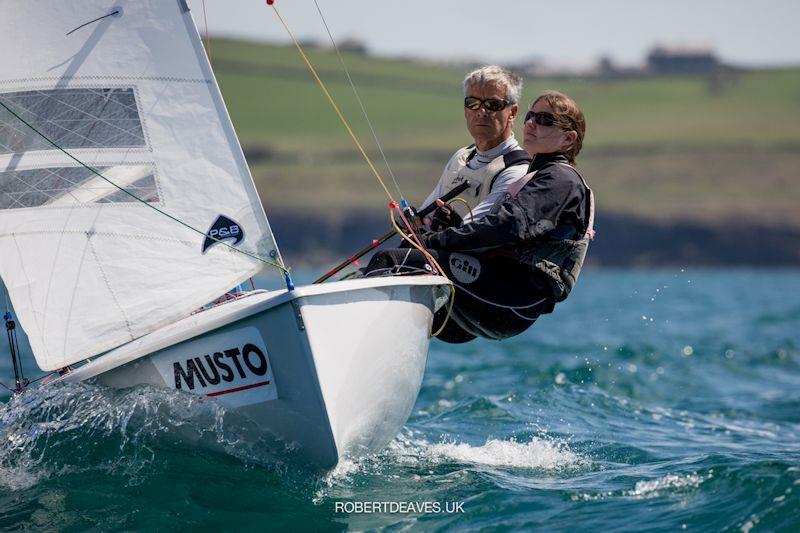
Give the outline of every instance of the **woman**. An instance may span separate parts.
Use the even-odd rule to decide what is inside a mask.
[[[567,297],[579,274],[593,230],[593,200],[591,192],[575,168],[575,160],[582,147],[585,130],[585,121],[582,111],[570,97],[555,91],[548,91],[535,100],[525,118],[523,147],[533,156],[528,175],[510,186],[505,198],[482,220],[428,234],[422,241],[456,287],[455,300],[450,320],[439,338],[448,342],[465,342],[478,336],[500,339],[516,335],[527,329],[541,314],[552,312],[555,303]],[[427,260],[419,250],[397,249],[380,252],[374,256],[366,270],[367,275],[410,272],[426,267]],[[445,310],[437,314],[437,322],[443,321]]]

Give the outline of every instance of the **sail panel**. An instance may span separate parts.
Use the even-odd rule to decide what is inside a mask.
[[[264,268],[265,263],[217,243],[204,247],[205,235],[220,219],[236,226],[237,238],[224,241],[240,250],[273,260],[280,258],[269,225],[193,23],[180,0],[83,0],[7,0],[0,24],[0,45],[10,53],[0,74],[0,100],[65,151],[58,149],[0,108],[0,272],[41,369],[56,369],[114,348],[182,318]],[[69,33],[88,21],[114,14]],[[173,221],[155,208],[181,221]]]
[[[154,169],[149,165],[136,165],[124,164],[112,166],[101,166],[94,169],[117,185],[123,187],[124,191],[97,176],[92,170],[80,166],[62,167],[46,167],[23,170],[0,172],[0,210],[48,206],[80,205],[98,202],[136,202],[140,199],[149,203],[157,203],[159,199]]]
[[[3,93],[3,101],[27,122],[35,124],[41,133],[63,148],[72,149],[79,148],[146,147],[144,135],[135,100],[133,88],[102,88],[70,88]],[[0,108],[0,120],[4,127],[0,129],[0,154],[53,149],[51,144],[17,118],[4,109]]]

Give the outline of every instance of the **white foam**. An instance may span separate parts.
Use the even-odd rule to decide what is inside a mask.
[[[639,481],[635,484],[634,489],[626,492],[626,495],[640,498],[659,497],[663,491],[673,489],[692,488],[696,487],[711,476],[705,477],[695,474],[679,475],[669,474],[661,478],[653,480]]]
[[[14,491],[27,489],[37,484],[44,475],[42,472],[35,472],[31,470],[26,466],[16,465],[10,468],[4,467],[0,467],[0,487]]]
[[[506,440],[488,439],[484,445],[477,446],[461,443],[442,443],[432,444],[425,440],[414,438],[415,433],[407,428],[381,453],[356,459],[343,458],[336,467],[320,479],[312,501],[317,505],[330,498],[338,491],[351,485],[359,474],[399,477],[385,470],[394,468],[417,469],[420,473],[416,477],[432,474],[431,466],[453,461],[477,465],[540,469],[553,471],[567,468],[584,467],[590,464],[588,460],[569,449],[566,442],[551,438],[534,438],[529,442],[519,442],[514,439]]]
[[[327,484],[328,487],[331,487],[338,483],[349,481],[356,473],[360,472],[364,465],[363,460],[361,461],[348,458],[342,458],[338,463],[335,468],[327,473],[323,479],[323,482]]]
[[[222,421],[223,412],[216,403],[173,391],[138,388],[120,392],[86,384],[60,384],[34,388],[0,405],[0,489],[20,490],[29,488],[52,476],[89,469],[100,469],[127,477],[130,483],[135,483],[154,458],[153,444],[183,442],[191,444],[202,443],[215,451],[223,452],[237,443],[225,437]],[[98,462],[87,465],[85,459],[93,455]],[[81,444],[73,454],[74,442]]]
[[[499,466],[553,470],[574,466],[582,466],[588,464],[587,460],[569,449],[566,443],[554,440],[535,438],[531,441],[524,443],[513,440],[503,440],[491,439],[481,446],[472,446],[468,444],[444,443],[429,445],[427,451],[429,455],[447,458],[469,463],[493,466]]]
[[[361,471],[364,463],[360,461],[347,458],[342,458],[334,469],[328,472],[325,476],[320,479],[320,485],[313,495],[312,502],[315,505],[319,505],[331,496],[332,491],[339,486],[343,486],[350,482],[353,476]]]
[[[658,479],[638,481],[631,490],[601,492],[594,494],[587,493],[574,495],[570,498],[574,501],[588,501],[599,500],[617,496],[630,497],[638,499],[643,499],[656,498],[668,495],[673,491],[682,489],[695,488],[713,476],[711,471],[705,477],[695,473],[681,475],[669,474]]]

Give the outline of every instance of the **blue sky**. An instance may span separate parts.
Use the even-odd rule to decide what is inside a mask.
[[[336,39],[356,38],[366,43],[372,53],[385,56],[410,56],[437,59],[473,58],[484,61],[509,63],[535,57],[555,66],[589,66],[604,54],[624,65],[633,65],[643,62],[648,50],[655,44],[712,47],[723,61],[744,66],[800,65],[800,0],[680,0],[660,1],[634,0],[572,0],[568,2],[473,0],[317,0]],[[210,33],[271,42],[289,42],[286,33],[264,0],[205,0]],[[276,5],[294,33],[301,38],[328,39],[313,0],[276,0]],[[204,32],[202,0],[188,0],[199,29]]]

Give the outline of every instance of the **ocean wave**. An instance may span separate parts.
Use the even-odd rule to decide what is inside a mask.
[[[0,485],[16,489],[27,488],[44,478],[94,469],[124,475],[132,481],[154,458],[153,446],[170,446],[177,442],[209,440],[220,442],[223,409],[215,402],[204,402],[196,397],[142,387],[120,392],[85,384],[59,384],[31,389],[0,406]]]
[[[705,474],[699,474],[695,472],[683,474],[669,474],[653,479],[644,479],[636,481],[632,489],[627,489],[594,493],[587,493],[575,494],[570,497],[574,501],[589,501],[602,500],[615,497],[625,497],[639,499],[657,498],[682,494],[691,489],[695,489],[713,476],[713,470]]]
[[[518,442],[514,439],[508,440],[488,439],[485,444],[478,446],[462,443],[445,443],[435,444],[428,447],[429,456],[454,460],[460,462],[482,465],[551,470],[558,470],[571,467],[582,467],[589,464],[587,459],[578,455],[569,449],[566,443],[543,439],[535,438],[529,442]]]
[[[625,492],[625,495],[637,498],[659,497],[663,492],[673,492],[679,489],[696,488],[704,481],[711,478],[711,472],[704,477],[693,472],[692,474],[680,475],[669,474],[661,478],[653,480],[643,480],[637,481],[633,489]]]
[[[539,436],[525,437],[524,441],[515,437],[504,439],[488,439],[482,444],[450,442],[430,442],[419,436],[417,432],[406,427],[383,452],[355,459],[343,459],[335,468],[320,479],[312,501],[317,505],[351,494],[353,490],[363,489],[362,485],[377,482],[381,485],[393,479],[402,479],[412,473],[427,484],[432,494],[436,494],[442,484],[454,491],[456,486],[471,487],[477,481],[476,476],[488,474],[492,484],[507,484],[511,478],[519,485],[524,485],[527,477],[536,472],[546,473],[547,477],[555,473],[573,474],[591,469],[593,464],[587,457],[572,450],[566,440],[539,432]]]
[[[168,469],[167,460],[158,456],[173,453],[184,455],[188,450],[187,461],[235,459],[245,465],[256,464],[285,472],[292,459],[292,446],[277,441],[264,429],[245,418],[226,411],[218,402],[202,397],[171,390],[143,386],[119,390],[84,383],[51,385],[30,390],[0,405],[0,487],[16,490],[28,488],[45,479],[65,475],[100,472],[121,477],[129,485],[140,484],[149,473]]]

